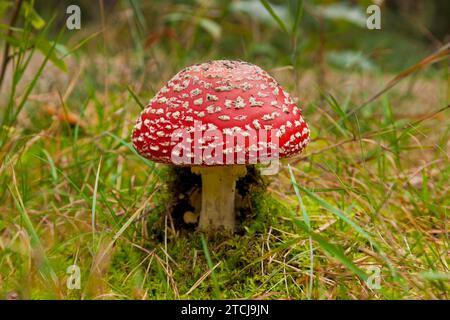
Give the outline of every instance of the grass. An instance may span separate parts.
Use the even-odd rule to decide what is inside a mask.
[[[56,44],[49,47],[28,82],[21,80],[38,53],[19,47],[13,65],[13,84],[3,105],[13,117],[2,117],[0,154],[0,297],[77,299],[448,299],[450,290],[448,214],[450,207],[449,111],[448,106],[448,63],[442,60],[428,73],[416,73],[417,85],[400,86],[413,72],[396,75],[377,73],[369,75],[325,67],[327,88],[317,88],[316,81],[305,81],[309,72],[316,74],[320,68],[283,68],[282,62],[269,65],[256,55],[250,60],[273,73],[286,88],[299,98],[312,132],[312,140],[305,153],[298,158],[284,161],[280,174],[270,177],[269,189],[252,194],[253,216],[243,221],[243,232],[231,237],[205,236],[191,230],[176,228],[166,209],[170,197],[166,183],[170,177],[165,167],[139,157],[130,145],[131,128],[145,101],[183,65],[223,56],[213,48],[188,54],[176,40],[144,49],[139,45],[129,51],[110,53],[112,45],[97,52],[93,39],[100,39],[98,30],[87,29],[76,43],[69,43],[64,62],[67,66],[69,82],[54,89],[46,89],[53,76],[49,70]],[[293,26],[281,24],[288,34],[286,60],[297,65],[297,28],[306,12],[298,5]],[[67,289],[67,268],[75,264],[81,269],[81,290]],[[190,38],[185,40],[192,48],[201,35],[194,21],[185,22]],[[145,27],[131,24],[133,41],[140,42]],[[22,37],[29,39],[35,33],[48,32],[25,24]],[[380,288],[367,286],[374,270],[380,270]],[[132,64],[143,57],[148,65]],[[438,103],[418,104],[432,98]],[[237,55],[245,55],[249,47],[244,47]],[[103,38],[114,38],[110,30]],[[422,61],[421,69],[431,67]],[[274,25],[272,35],[280,30]],[[79,75],[79,65],[86,66]],[[370,87],[359,85],[369,81]],[[396,79],[394,85],[386,79]],[[46,107],[56,105],[56,110]]]

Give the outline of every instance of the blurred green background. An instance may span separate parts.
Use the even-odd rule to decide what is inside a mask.
[[[107,50],[114,52],[138,49],[149,55],[152,50],[161,50],[167,55],[176,57],[180,64],[192,61],[226,57],[262,61],[269,65],[284,65],[291,64],[309,67],[320,63],[322,59],[338,68],[352,68],[367,71],[377,68],[394,72],[409,66],[441,44],[449,41],[450,27],[450,2],[445,0],[421,1],[398,0],[376,1],[363,0],[343,1],[271,1],[270,5],[286,27],[287,31],[281,28],[259,0],[218,1],[214,0],[180,1],[140,1],[136,0],[122,1],[85,1],[76,1],[82,12],[82,32],[101,27],[102,23],[108,28],[109,38]],[[55,23],[52,27],[55,34],[65,23],[65,10],[73,1],[41,1],[36,1],[36,9],[47,21],[55,15]],[[367,30],[366,25],[366,8],[376,2],[381,8],[382,30]],[[74,44],[80,36],[66,31],[67,40],[75,36]],[[302,7],[297,21],[298,6]],[[101,2],[103,9],[99,10]]]

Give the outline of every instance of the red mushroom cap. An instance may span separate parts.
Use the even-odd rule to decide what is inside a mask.
[[[309,142],[309,129],[301,114],[300,110],[289,94],[266,72],[257,66],[246,62],[239,61],[217,60],[191,66],[184,69],[174,76],[150,101],[137,120],[132,135],[133,144],[138,153],[152,161],[188,165],[210,165],[237,164],[237,152],[243,155],[239,163],[244,164],[264,162],[259,157],[255,158],[255,152],[265,148],[270,148],[269,154],[276,154],[279,158],[292,156],[301,152]],[[227,145],[227,136],[244,136],[245,141],[237,139],[233,146]],[[189,160],[182,163],[172,160],[184,154]],[[180,137],[185,137],[184,146],[178,148]],[[227,154],[232,156],[232,164],[224,159]],[[211,138],[210,131],[213,131],[220,136]],[[265,129],[267,133],[266,139],[260,133]],[[258,133],[255,137],[251,136],[254,132]],[[189,138],[183,135],[183,129]],[[186,142],[193,144],[186,147]],[[207,152],[202,155],[202,150]]]

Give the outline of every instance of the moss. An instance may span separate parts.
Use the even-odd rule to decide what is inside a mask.
[[[155,207],[148,211],[149,232],[157,237],[161,238],[162,234],[160,230],[164,230],[165,218],[165,214],[169,215],[170,222],[176,230],[183,233],[188,232],[195,232],[197,225],[196,223],[187,223],[184,219],[183,215],[188,211],[195,212],[195,204],[191,202],[195,193],[201,194],[202,183],[200,176],[192,173],[190,167],[179,167],[165,166],[159,171],[165,182],[155,197]],[[236,233],[242,235],[244,231],[243,226],[255,220],[259,210],[261,209],[260,202],[268,184],[266,180],[255,166],[247,166],[247,174],[236,182],[236,187],[239,197],[236,202],[236,214],[239,226]]]

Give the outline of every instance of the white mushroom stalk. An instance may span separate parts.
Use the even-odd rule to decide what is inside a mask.
[[[247,171],[245,165],[229,165],[231,166],[192,167],[192,172],[201,175],[202,183],[202,198],[199,225],[199,231],[222,230],[233,233],[235,230],[235,209],[236,181],[241,177],[245,176]]]

